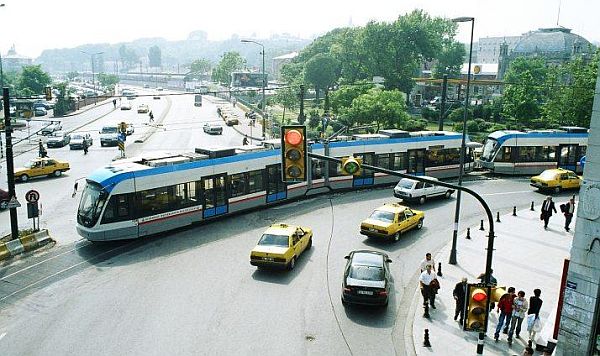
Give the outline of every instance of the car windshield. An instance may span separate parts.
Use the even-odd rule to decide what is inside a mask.
[[[380,210],[375,210],[370,216],[369,218],[372,219],[388,223],[392,223],[394,220],[394,213],[392,212]]]
[[[552,171],[544,171],[539,177],[544,180],[554,180],[556,175],[556,172]]]
[[[264,246],[264,245],[273,246],[288,247],[289,245],[289,236],[285,235],[263,234],[263,235],[259,241],[258,244]]]
[[[398,182],[397,186],[398,188],[407,189],[411,189],[415,183],[416,182],[410,179],[402,179]]]
[[[103,127],[102,129],[102,133],[105,134],[109,134],[116,133],[118,132],[117,127]]]
[[[106,195],[97,183],[88,181],[82,194],[78,210],[77,218],[79,223],[87,227],[92,227],[97,222],[103,207],[106,200]]]
[[[83,139],[83,136],[78,134],[75,134],[70,137],[74,140]]]
[[[349,277],[355,279],[373,281],[381,281],[384,279],[384,275],[383,268],[375,266],[356,265],[352,265],[350,268]]]

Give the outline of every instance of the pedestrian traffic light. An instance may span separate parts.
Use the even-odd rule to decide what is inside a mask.
[[[281,129],[282,168],[282,181],[287,183],[294,182],[306,181],[307,177],[306,167],[307,161],[306,127],[303,125],[284,125]]]
[[[483,284],[468,284],[467,291],[467,298],[466,302],[464,330],[469,331],[485,332],[487,321],[488,312],[487,310],[488,288]]]
[[[44,89],[45,97],[46,101],[51,101],[52,99],[52,88],[50,86],[46,86]]]
[[[342,158],[341,169],[342,169],[342,173],[346,175],[359,175],[361,172],[362,158],[356,158],[352,156]]]

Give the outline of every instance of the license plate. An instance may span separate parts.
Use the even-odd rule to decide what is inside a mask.
[[[374,232],[376,232],[378,230],[374,228],[369,228],[369,231]]]
[[[368,295],[373,295],[373,292],[371,291],[359,290],[358,289],[357,294]]]

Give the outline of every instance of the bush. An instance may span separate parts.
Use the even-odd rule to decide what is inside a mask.
[[[431,109],[427,107],[423,107],[421,111],[421,115],[423,119],[430,121],[437,120],[439,117],[439,110],[437,110]]]

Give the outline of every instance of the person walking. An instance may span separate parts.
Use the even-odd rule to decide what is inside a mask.
[[[572,220],[573,214],[574,216],[575,203],[575,199],[571,198],[569,202],[567,202],[564,206],[564,211],[563,211],[565,218],[565,225],[564,227],[567,232],[571,231],[569,226]]]
[[[509,346],[512,342],[513,332],[517,336],[515,337],[520,338],[520,334],[522,323],[528,309],[528,303],[525,297],[525,292],[521,290],[518,292],[518,296],[514,299],[513,304],[513,308],[509,331],[508,336],[508,340]]]
[[[247,137],[244,137],[243,140],[243,145],[248,145],[248,141]]]
[[[83,149],[84,155],[87,155],[88,151],[88,145],[87,141],[84,136],[84,138],[82,143],[82,147]]]
[[[467,287],[467,278],[463,277],[461,281],[455,285],[453,292],[453,296],[455,300],[456,304],[455,309],[454,320],[456,321],[460,315],[459,323],[463,326],[464,315],[465,299]]]
[[[425,306],[429,303],[432,308],[436,310],[435,303],[435,293],[433,281],[436,280],[437,283],[436,273],[432,273],[432,266],[427,264],[426,270],[421,273],[419,280],[421,293],[423,297],[423,305]]]
[[[547,196],[546,200],[543,202],[541,212],[541,218],[544,222],[544,229],[547,229],[548,224],[549,220],[553,213],[553,212],[556,213],[557,211],[551,196]]]
[[[152,111],[149,111],[149,122],[154,122],[154,116]]]
[[[499,339],[500,332],[504,325],[504,333],[507,334],[511,319],[512,314],[512,310],[513,301],[515,297],[515,287],[509,287],[507,292],[501,297],[498,303],[497,310],[500,313],[494,336],[496,343]]]
[[[528,318],[528,322],[529,340],[534,341],[537,331],[535,331],[534,326],[536,321],[539,320],[539,314],[543,301],[540,299],[541,291],[540,289],[534,289],[534,295],[530,297],[529,301]],[[529,319],[533,314],[533,323],[529,324]]]
[[[425,257],[426,258],[422,260],[420,264],[420,268],[421,272],[425,271],[427,266],[431,266],[433,271],[435,272],[435,262],[432,257],[431,254],[432,253],[426,253]]]
[[[44,146],[42,141],[40,138],[39,143],[39,157],[42,158],[48,157],[47,155],[47,151]]]
[[[116,107],[116,99],[114,99],[112,100],[113,106],[115,109]]]

